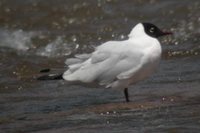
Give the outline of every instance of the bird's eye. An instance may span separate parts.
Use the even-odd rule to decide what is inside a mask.
[[[151,27],[149,31],[152,33],[156,30],[155,29],[154,27]]]

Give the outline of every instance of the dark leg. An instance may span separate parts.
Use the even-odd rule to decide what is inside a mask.
[[[129,99],[128,88],[126,88],[124,89],[124,93],[126,100],[126,102],[129,102]]]

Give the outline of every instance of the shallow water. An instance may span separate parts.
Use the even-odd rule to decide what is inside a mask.
[[[23,0],[19,1],[7,0],[0,0],[0,79],[0,131],[8,133],[28,132],[39,133],[55,133],[69,132],[74,133],[79,132],[83,133],[120,132],[148,133],[163,132],[169,133],[190,132],[200,132],[200,78],[200,14],[200,0],[183,0],[179,1],[169,0],[139,0],[133,1],[129,0],[125,1],[115,0],[100,0],[96,1],[92,0],[50,0],[46,1],[38,0]],[[77,85],[69,86],[64,81],[53,81],[43,82],[35,80],[41,68],[54,68],[63,71],[65,59],[78,53],[91,52],[95,47],[108,40],[121,40],[126,39],[128,34],[133,26],[139,22],[151,22],[166,30],[170,30],[174,32],[173,37],[165,37],[160,39],[163,49],[163,58],[156,73],[146,80],[130,87],[130,103],[124,103],[123,91],[109,90],[102,88],[88,88]]]

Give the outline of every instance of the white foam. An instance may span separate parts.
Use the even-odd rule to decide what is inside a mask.
[[[55,40],[48,44],[46,46],[39,49],[38,49],[36,54],[40,56],[53,57],[64,56],[69,55],[75,50],[79,48],[79,45],[74,43],[67,43],[63,37],[59,36],[55,39]]]
[[[0,46],[2,47],[6,47],[18,50],[26,51],[30,49],[30,48],[34,46],[33,45],[31,39],[31,38],[36,35],[35,34],[34,32],[26,32],[20,29],[18,30],[13,31],[1,29],[0,32]]]

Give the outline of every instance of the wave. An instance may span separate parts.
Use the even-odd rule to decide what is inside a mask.
[[[41,56],[52,57],[67,56],[71,54],[79,48],[79,44],[73,43],[67,43],[64,38],[65,37],[58,36],[56,39],[45,46],[38,49],[36,53],[37,55]]]
[[[34,46],[31,42],[31,38],[35,36],[36,34],[33,32],[26,32],[20,29],[18,30],[13,31],[2,29],[0,31],[0,47],[5,47],[14,49],[22,51],[26,51],[29,50],[29,49],[34,47]]]

